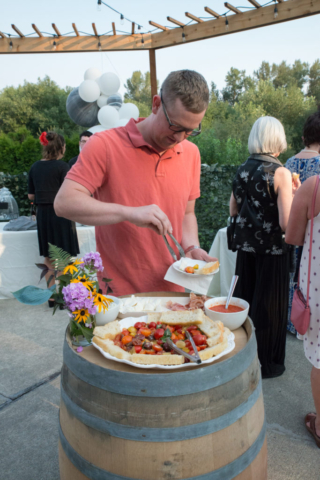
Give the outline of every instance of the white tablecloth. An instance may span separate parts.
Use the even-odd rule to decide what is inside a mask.
[[[229,250],[227,244],[227,227],[219,230],[214,240],[208,255],[218,258],[220,263],[220,267],[219,271],[213,278],[208,291],[208,295],[213,296],[226,296],[228,293],[232,277],[235,272],[236,259],[237,253]]]
[[[36,267],[34,263],[43,263],[43,258],[39,254],[37,230],[29,231],[3,231],[3,228],[6,223],[0,223],[0,299],[13,298],[11,292],[28,285],[38,286],[42,288],[46,288],[46,283],[44,278],[39,285],[41,270]],[[77,227],[77,233],[81,256],[91,251],[96,251],[95,232],[95,227]]]

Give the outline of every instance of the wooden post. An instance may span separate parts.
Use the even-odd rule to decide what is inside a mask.
[[[156,68],[156,64],[155,49],[149,49],[149,54],[150,72],[151,92],[151,98],[152,100],[154,95],[157,95],[157,81]]]

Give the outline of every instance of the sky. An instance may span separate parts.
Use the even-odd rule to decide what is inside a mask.
[[[202,73],[210,85],[213,80],[219,89],[224,88],[226,75],[232,66],[244,71],[250,76],[264,62],[279,63],[284,60],[291,65],[297,58],[310,64],[320,57],[317,35],[320,19],[318,14],[310,17],[281,24],[163,49],[156,51],[157,75],[160,84],[171,70],[192,69]],[[76,88],[83,80],[84,73],[88,67],[95,67],[105,72],[111,71],[119,75],[121,83],[120,92],[125,93],[124,84],[136,69],[145,72],[149,70],[149,56],[147,50],[140,52],[120,52],[29,54],[0,55],[0,90],[7,86],[17,86],[25,81],[32,82],[47,75],[61,87],[71,86]],[[34,32],[30,24],[35,23],[41,32],[54,33],[51,24],[55,23],[62,34],[72,31],[71,23],[76,23],[78,30],[92,34],[92,21],[96,24],[99,33],[111,31],[111,22],[115,22],[117,30],[131,32],[131,23],[126,22],[122,27],[119,14],[102,5],[101,11],[97,11],[97,0],[27,0],[19,0],[9,1],[1,0],[0,32],[15,34],[11,27],[14,23],[25,35]],[[106,3],[137,24],[143,25],[142,31],[153,29],[149,24],[149,19],[169,27],[173,26],[165,17],[170,16],[187,24],[189,20],[185,15],[186,10],[202,18],[213,19],[203,10],[206,5],[220,14],[227,12],[222,0],[160,0],[107,0]],[[235,6],[253,7],[247,0],[229,0]],[[269,0],[259,0],[262,5]]]

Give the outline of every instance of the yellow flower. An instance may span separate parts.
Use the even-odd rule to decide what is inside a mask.
[[[99,293],[95,290],[93,291],[94,299],[93,303],[97,306],[97,310],[99,314],[103,308],[103,312],[105,312],[105,310],[108,310],[108,307],[113,300],[108,298],[105,296]]]
[[[74,264],[70,264],[66,266],[63,271],[63,274],[67,274],[69,271],[72,276],[74,274],[72,273],[78,272],[78,270],[75,266]]]
[[[83,264],[83,261],[80,259],[76,259],[73,263],[73,265],[79,265]]]
[[[80,309],[82,310],[77,310],[73,312],[72,312],[75,316],[76,314],[75,321],[77,321],[79,324],[82,320],[85,324],[85,322],[90,315],[88,311],[88,309]]]
[[[77,278],[71,280],[70,283],[81,283],[90,291],[94,290],[93,289],[93,283],[89,278],[84,275],[83,277],[78,276]]]

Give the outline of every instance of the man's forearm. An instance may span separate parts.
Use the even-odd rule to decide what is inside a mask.
[[[127,210],[131,207],[126,207],[122,205],[102,202],[95,199],[82,192],[73,192],[67,193],[60,190],[57,195],[54,204],[54,208],[57,215],[83,224],[96,226],[101,225],[109,225],[118,223],[127,220],[128,214]]]
[[[198,226],[196,217],[194,213],[189,213],[184,216],[182,227],[182,247],[185,249],[192,245],[199,245],[198,230]]]

